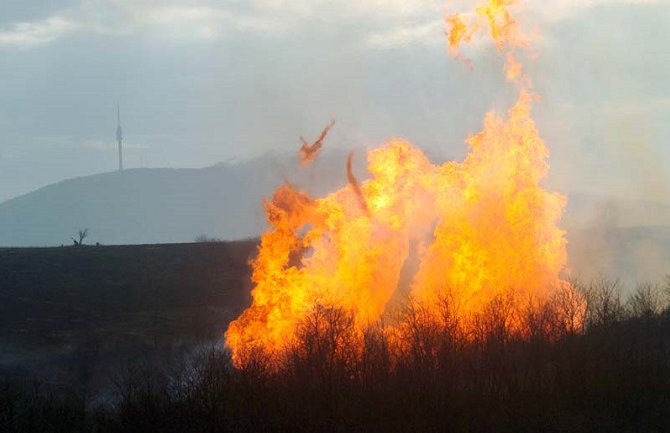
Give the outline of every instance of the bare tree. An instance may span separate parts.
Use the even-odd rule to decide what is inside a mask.
[[[602,278],[593,282],[587,287],[584,288],[584,295],[587,301],[586,320],[587,327],[597,325],[603,326],[618,322],[622,319],[625,311],[621,295],[621,288],[619,280],[609,280]]]
[[[587,313],[587,298],[585,295],[586,290],[577,279],[573,279],[563,284],[559,285],[553,296],[551,302],[556,314],[557,325],[561,328],[562,332],[572,335],[583,331]]]
[[[670,274],[666,274],[664,281],[663,288],[662,286],[663,292],[663,309],[670,309]]]
[[[71,238],[74,246],[82,246],[85,239],[88,235],[89,230],[90,229],[87,228],[83,229],[79,229],[77,234],[78,240],[73,237]]]
[[[660,288],[656,284],[650,283],[643,283],[638,285],[638,287],[629,300],[630,311],[634,317],[643,318],[651,318],[661,312],[663,304]]]

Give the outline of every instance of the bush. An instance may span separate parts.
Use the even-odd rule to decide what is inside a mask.
[[[581,289],[585,296],[561,290],[549,301],[528,300],[521,308],[510,293],[493,299],[483,312],[466,319],[456,313],[456,306],[445,296],[436,308],[410,301],[391,317],[366,327],[358,326],[348,311],[317,305],[298,329],[296,341],[280,354],[251,353],[238,368],[233,367],[229,352],[213,347],[163,369],[151,364],[132,368],[116,381],[115,399],[101,407],[91,407],[83,397],[69,393],[59,397],[26,385],[5,384],[0,397],[0,432],[36,431],[153,432],[405,432],[564,431],[583,432],[606,431],[666,431],[670,429],[670,317],[656,286],[643,285],[624,303],[615,283],[600,281]]]

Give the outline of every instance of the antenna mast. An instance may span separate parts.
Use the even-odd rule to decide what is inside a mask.
[[[123,171],[123,157],[122,148],[123,134],[120,119],[120,107],[117,103],[117,125],[116,136],[118,144],[119,171]]]

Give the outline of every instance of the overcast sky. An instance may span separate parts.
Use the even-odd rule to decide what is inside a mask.
[[[402,136],[440,158],[463,158],[467,133],[479,131],[486,110],[502,110],[513,102],[514,90],[502,80],[500,60],[488,46],[478,47],[468,53],[474,60],[474,72],[446,54],[442,20],[447,1],[373,0],[224,0],[220,1],[96,0],[0,0],[0,201],[62,179],[116,169],[117,164],[115,143],[116,103],[120,102],[126,143],[125,167],[199,167],[234,159],[244,159],[268,152],[296,151],[300,135],[315,136],[332,117],[338,120],[327,146],[353,148],[372,147],[393,136]],[[550,186],[568,192],[576,191],[669,201],[670,195],[670,79],[670,0],[531,0],[522,19],[536,40],[530,72],[542,99],[535,112],[539,127],[552,152]],[[450,1],[452,10],[465,1]]]

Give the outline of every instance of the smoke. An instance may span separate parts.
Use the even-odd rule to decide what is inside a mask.
[[[567,273],[580,280],[587,281],[603,277],[620,281],[625,291],[631,293],[640,282],[658,282],[664,279],[670,270],[670,227],[656,224],[649,224],[651,216],[667,221],[670,216],[670,207],[662,204],[636,200],[610,199],[600,199],[592,196],[578,197],[573,200],[588,202],[571,206],[567,214],[568,249],[569,263]]]

